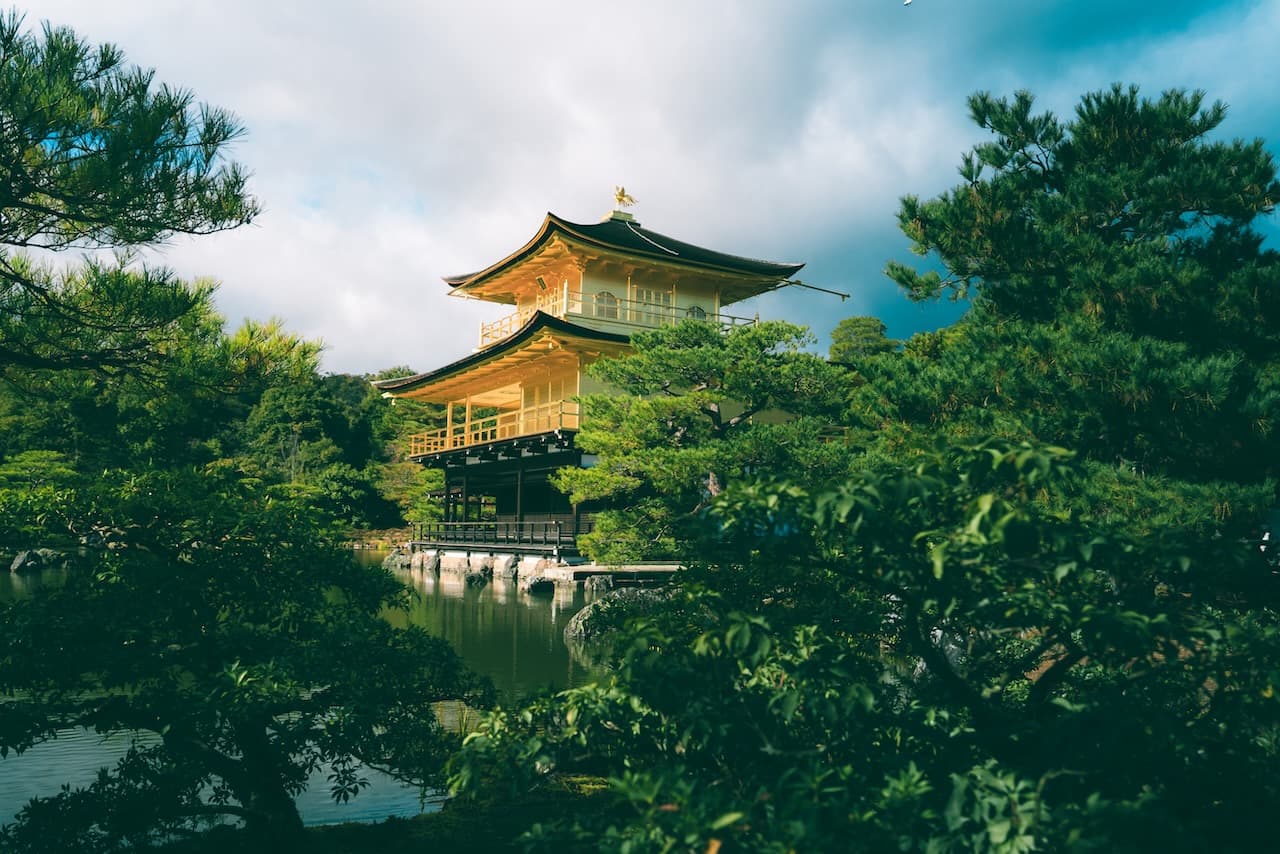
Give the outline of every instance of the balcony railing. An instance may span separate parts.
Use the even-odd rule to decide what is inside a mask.
[[[575,429],[579,428],[580,408],[578,403],[571,401],[555,401],[548,404],[500,413],[496,415],[455,424],[438,431],[410,436],[410,456],[420,456],[450,450],[487,444],[496,441],[546,433],[561,429]]]
[[[559,288],[539,295],[533,305],[524,307],[496,321],[481,324],[480,348],[505,339],[520,329],[536,311],[540,311],[561,318],[565,317],[564,302],[565,292]]]
[[[537,310],[560,318],[579,317],[635,328],[654,328],[674,324],[687,317],[717,324],[724,328],[757,323],[759,319],[710,313],[699,307],[678,308],[670,303],[622,299],[602,293],[584,295],[560,290],[540,295],[534,305],[524,307],[495,321],[481,324],[480,341],[481,348],[505,339],[520,329]]]
[[[463,547],[506,548],[518,551],[575,552],[577,536],[592,530],[592,520],[585,516],[575,525],[572,519],[542,519],[533,521],[439,522],[424,523],[414,531],[415,541],[423,545],[442,547]]]

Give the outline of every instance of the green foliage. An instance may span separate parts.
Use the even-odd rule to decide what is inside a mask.
[[[951,273],[944,280],[892,264],[890,274],[919,299],[947,290],[976,296],[981,310],[970,326],[987,334],[972,346],[991,346],[994,335],[1027,350],[982,360],[989,365],[1005,364],[1006,373],[1051,368],[1097,386],[1092,395],[1106,394],[1140,416],[1170,420],[1161,428],[1182,437],[1182,411],[1212,416],[1226,434],[1208,455],[1234,466],[1268,444],[1276,402],[1273,376],[1280,356],[1280,255],[1263,248],[1253,220],[1271,211],[1280,193],[1274,161],[1260,140],[1221,142],[1206,139],[1226,115],[1221,103],[1204,109],[1202,93],[1168,92],[1153,101],[1118,87],[1084,97],[1073,121],[1063,126],[1050,114],[1032,115],[1032,97],[1022,92],[1011,101],[976,94],[969,102],[975,121],[997,138],[976,147],[964,160],[965,184],[929,202],[905,197],[899,219],[919,252],[937,252]],[[1056,367],[1073,346],[1082,349],[1081,364]],[[1027,332],[1058,337],[1058,341],[1026,340]],[[1203,436],[1188,435],[1187,444],[1199,445]],[[1053,377],[1037,385],[1057,389]]]
[[[679,520],[672,519],[669,507],[657,498],[636,499],[629,506],[596,513],[593,531],[579,536],[578,541],[581,548],[600,564],[618,566],[636,560],[639,555],[647,559],[671,559],[680,552],[675,530]],[[563,474],[561,479],[568,480]]]
[[[1273,611],[1240,607],[1241,597],[1272,607],[1279,591],[1262,564],[1236,542],[1173,535],[1134,542],[1108,524],[1057,511],[1056,493],[1072,489],[1082,470],[1060,448],[990,444],[930,454],[916,469],[889,473],[861,472],[837,489],[812,496],[793,486],[730,487],[714,505],[716,558],[690,576],[677,608],[632,625],[615,677],[490,719],[472,736],[455,768],[454,785],[462,794],[495,784],[522,791],[563,770],[600,774],[629,810],[540,829],[541,840],[601,838],[628,850],[705,849],[714,839],[747,850],[847,850],[1020,851],[1068,848],[1196,850],[1210,844],[1235,850],[1277,832],[1270,812],[1252,806],[1276,795],[1272,773],[1280,711],[1273,682],[1280,627]]]
[[[832,341],[829,352],[830,361],[851,364],[863,357],[892,351],[897,348],[899,342],[886,337],[886,327],[883,321],[875,317],[853,316],[840,321],[832,332]]]
[[[939,429],[958,436],[1003,435],[1013,438],[1039,436],[1068,444],[1090,458],[1151,473],[1164,472],[1190,479],[1225,477],[1244,481],[1266,472],[1274,456],[1270,446],[1275,427],[1272,413],[1280,402],[1271,377],[1271,363],[1251,361],[1236,351],[1197,355],[1188,344],[1106,330],[1072,319],[1050,324],[1019,321],[991,322],[980,308],[925,354],[910,348],[900,357],[889,356],[863,362],[858,369],[868,383],[854,392],[854,412],[860,420],[896,429]]]
[[[392,526],[400,521],[398,509],[383,497],[376,487],[377,472],[356,470],[352,465],[338,462],[321,468],[305,481],[281,484],[273,492],[307,504],[325,516],[334,520],[343,526]]]
[[[247,481],[198,472],[137,475],[110,472],[94,518],[118,533],[110,549],[89,552],[63,587],[0,609],[0,628],[7,639],[0,670],[7,711],[0,721],[0,752],[22,751],[64,727],[89,727],[101,732],[140,730],[156,734],[158,743],[135,749],[91,786],[33,802],[4,837],[11,850],[113,850],[229,816],[243,819],[256,832],[289,834],[299,826],[291,798],[321,761],[334,767],[333,796],[345,800],[361,788],[356,761],[382,766],[393,757],[398,772],[424,781],[443,759],[449,743],[430,704],[450,697],[485,703],[488,690],[468,672],[447,644],[413,628],[394,628],[380,616],[384,608],[403,606],[404,589],[390,574],[358,566],[320,535],[318,515],[299,502],[278,502]]]
[[[1064,125],[1050,113],[1032,114],[1033,96],[1021,91],[1010,101],[981,93],[969,98],[972,119],[995,137],[966,154],[960,172],[966,183],[928,202],[906,196],[898,219],[920,252],[938,251],[948,269],[948,276],[920,275],[898,264],[888,270],[915,298],[928,298],[948,289],[962,295],[975,292],[1001,316],[1043,321],[1069,314],[1098,318],[1111,328],[1208,344],[1233,336],[1249,352],[1255,342],[1269,352],[1276,333],[1265,321],[1277,308],[1275,289],[1254,287],[1268,280],[1275,254],[1259,252],[1260,237],[1251,225],[1258,215],[1271,212],[1280,193],[1273,159],[1260,140],[1219,142],[1206,139],[1226,116],[1221,102],[1204,108],[1203,94],[1172,90],[1153,101],[1118,86],[1084,96],[1073,121]]]
[[[410,435],[438,430],[443,424],[443,409],[440,405],[409,399],[386,400],[370,383],[374,380],[415,374],[409,367],[395,367],[359,379],[360,396],[357,403],[353,386],[347,399],[348,411],[358,411],[362,434],[367,427],[371,452],[370,459],[377,463],[376,472],[370,472],[370,479],[384,500],[398,509],[399,517],[405,522],[417,524],[437,520],[441,517],[441,503],[430,495],[443,489],[443,473],[437,469],[428,469],[403,457]]]
[[[404,461],[385,463],[378,468],[377,485],[380,494],[399,508],[400,514],[406,523],[417,524],[439,520],[442,516],[441,502],[431,498],[431,493],[443,490],[443,473],[437,469],[428,469],[417,463]]]
[[[405,590],[389,573],[357,566],[333,542],[336,526],[399,520],[374,487],[385,435],[377,399],[363,378],[317,376],[319,346],[285,330],[279,322],[247,323],[230,336],[212,304],[212,284],[184,282],[122,254],[61,271],[33,263],[20,249],[126,248],[240,225],[257,214],[240,168],[223,157],[240,130],[228,114],[193,104],[190,93],[154,83],[151,73],[126,67],[115,47],[90,48],[64,28],[26,34],[16,13],[0,17],[0,333],[0,549],[81,545],[64,582],[0,606],[0,757],[29,749],[66,728],[150,735],[90,785],[32,801],[0,836],[5,851],[130,851],[229,820],[240,820],[257,845],[292,850],[302,829],[293,799],[315,769],[328,767],[333,798],[347,801],[363,788],[362,762],[423,783],[435,775],[455,739],[439,726],[431,703],[448,698],[484,705],[492,693],[443,641],[387,622],[386,612],[404,605]]]
[[[53,451],[31,450],[21,452],[0,463],[0,489],[11,489],[19,487],[66,486],[74,484],[79,478],[63,454]]]
[[[1264,247],[1253,222],[1280,197],[1274,160],[1260,142],[1210,140],[1226,113],[1220,103],[1205,108],[1202,94],[1171,91],[1154,100],[1140,98],[1135,89],[1114,88],[1085,96],[1070,123],[1032,113],[1032,96],[1022,92],[1009,101],[981,94],[969,99],[974,120],[995,137],[966,155],[961,171],[966,183],[930,201],[905,197],[899,219],[920,253],[936,252],[949,270],[945,278],[890,264],[890,274],[915,298],[930,298],[946,290],[975,299],[966,320],[944,333],[914,338],[901,354],[865,359],[858,366],[865,383],[852,396],[852,418],[904,448],[938,432],[963,443],[994,435],[1016,440],[1036,439],[1071,447],[1090,463],[1093,484],[1111,483],[1106,491],[1085,487],[1115,515],[1133,515],[1135,533],[1164,524],[1198,525],[1205,515],[1255,520],[1268,499],[1265,479],[1280,476],[1275,415],[1280,406],[1280,256]]]
[[[345,525],[397,525],[399,511],[378,490],[384,451],[378,420],[384,407],[362,377],[317,375],[319,346],[283,329],[276,320],[263,325],[248,321],[230,336],[222,331],[224,319],[211,307],[211,288],[194,288],[200,299],[175,324],[171,341],[150,343],[159,366],[143,375],[133,372],[109,376],[93,370],[30,370],[0,389],[1,454],[20,454],[31,448],[50,449],[83,471],[112,467],[145,468],[206,464],[220,460],[271,483],[283,482],[297,488],[281,494],[312,495],[320,508]]]
[[[581,771],[609,778],[615,809],[548,822],[528,834],[533,847],[598,843],[613,850],[1250,851],[1271,845],[1280,828],[1268,804],[1276,798],[1280,586],[1251,539],[1280,475],[1274,423],[1280,367],[1280,267],[1252,225],[1277,199],[1276,165],[1260,143],[1212,141],[1224,111],[1182,91],[1147,100],[1121,87],[1084,97],[1071,123],[1032,113],[1031,96],[971,98],[974,119],[994,136],[964,157],[961,186],[930,201],[904,198],[900,222],[920,253],[938,253],[945,276],[891,264],[888,272],[916,299],[951,292],[974,303],[956,327],[851,359],[847,395],[852,473],[835,483],[816,478],[796,458],[777,457],[758,483],[738,475],[682,527],[670,527],[677,551],[701,556],[666,607],[629,626],[615,678],[488,719],[454,765],[454,785],[463,796],[489,784],[536,788],[560,772]],[[672,387],[694,395],[667,410],[661,370],[628,378],[625,359],[613,381],[643,396],[615,403],[599,447],[607,478],[581,482],[621,496],[671,470],[672,436],[701,393],[678,350],[636,365],[664,365]],[[689,426],[690,471],[716,464],[718,449],[704,426]],[[652,448],[653,472],[636,462]]]
[[[751,471],[787,470],[814,483],[844,470],[844,449],[822,442],[823,415],[837,411],[845,372],[802,350],[810,339],[800,327],[776,321],[724,331],[705,323],[690,321],[634,335],[632,355],[595,363],[590,371],[619,392],[586,397],[586,416],[576,445],[600,458],[592,468],[561,470],[555,481],[576,502],[606,500],[632,509],[598,513],[597,531],[582,542],[593,557],[611,562],[671,556],[675,528],[685,524],[724,484]]]
[[[34,543],[53,545],[75,544],[77,538],[73,520],[81,498],[77,488],[84,480],[68,463],[64,455],[57,452],[33,450],[19,453],[0,463],[0,555],[15,552]]]
[[[309,341],[287,330],[280,319],[273,319],[263,324],[247,318],[235,332],[221,342],[222,354],[228,365],[230,375],[236,377],[236,388],[256,398],[268,389],[292,383],[309,381],[318,372],[321,346],[318,342]]]
[[[198,300],[198,295],[178,285],[170,272],[143,267],[129,270],[127,254],[112,264],[87,261],[82,270],[60,273],[33,263],[19,250],[130,247],[151,243],[175,233],[205,233],[237,226],[251,220],[259,208],[245,192],[246,176],[238,165],[224,161],[225,149],[242,131],[230,113],[194,104],[190,91],[155,84],[152,72],[127,66],[120,51],[111,45],[92,48],[68,29],[45,26],[39,35],[26,31],[16,11],[0,15],[0,159],[5,167],[0,196],[0,368],[93,368],[111,370],[157,364],[153,347]]]
[[[313,374],[294,377],[267,388],[248,416],[238,437],[247,469],[262,477],[288,485],[281,493],[308,497],[320,509],[347,524],[361,526],[392,526],[400,521],[400,511],[378,488],[384,476],[376,464],[384,458],[374,423],[382,402],[363,378],[343,375],[317,376]]]
[[[341,449],[331,433],[340,431],[345,426],[344,413],[333,399],[324,394],[319,378],[312,376],[302,381],[268,388],[245,422],[248,455],[262,469],[275,474],[291,484],[324,467],[337,463],[341,458]]]

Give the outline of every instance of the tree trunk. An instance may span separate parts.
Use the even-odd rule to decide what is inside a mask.
[[[248,724],[237,727],[237,740],[242,753],[241,765],[245,773],[231,785],[233,792],[248,813],[246,820],[246,832],[267,850],[280,852],[294,850],[304,827],[294,799],[284,787],[290,770],[288,758],[281,756],[278,747],[272,744],[267,735],[265,726]]]
[[[271,787],[269,780],[263,780],[267,785],[253,787],[251,791],[242,794],[240,798],[242,805],[249,812],[244,829],[266,850],[281,852],[295,850],[296,844],[303,831],[303,824],[294,799],[280,786]]]

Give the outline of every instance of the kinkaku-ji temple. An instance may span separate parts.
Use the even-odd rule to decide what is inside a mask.
[[[477,350],[465,357],[430,372],[374,383],[387,396],[444,404],[445,426],[438,431],[411,437],[410,458],[444,472],[443,521],[422,526],[415,533],[416,546],[430,549],[497,550],[523,556],[538,555],[570,560],[578,556],[577,537],[591,529],[591,507],[574,505],[548,481],[551,473],[565,466],[591,466],[596,460],[574,446],[583,417],[576,397],[609,390],[585,371],[593,362],[627,353],[632,333],[690,319],[726,327],[757,322],[756,318],[725,313],[727,308],[785,284],[804,265],[762,261],[707,249],[646,229],[630,214],[618,208],[597,224],[577,224],[548,213],[535,235],[518,250],[477,272],[445,278],[452,294],[512,306],[510,314],[481,325]],[[619,188],[619,208],[631,199]]]

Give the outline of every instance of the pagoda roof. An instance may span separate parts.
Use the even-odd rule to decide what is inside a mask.
[[[556,337],[584,343],[593,342],[614,346],[629,344],[629,335],[606,332],[575,324],[542,312],[535,312],[517,332],[504,339],[454,362],[432,371],[409,376],[373,381],[373,387],[397,395],[406,395],[452,379],[468,372],[501,368],[500,362],[509,362],[519,357],[521,350],[529,350],[526,345],[541,338]],[[537,357],[543,353],[531,353],[530,357]]]
[[[444,277],[445,282],[457,289],[467,289],[502,273],[535,254],[545,245],[558,236],[578,244],[627,255],[652,259],[674,265],[747,277],[777,281],[788,279],[803,267],[804,263],[778,263],[728,254],[690,244],[642,227],[628,215],[616,212],[602,222],[590,224],[573,223],[548,212],[538,232],[523,247],[487,268],[470,274]]]

